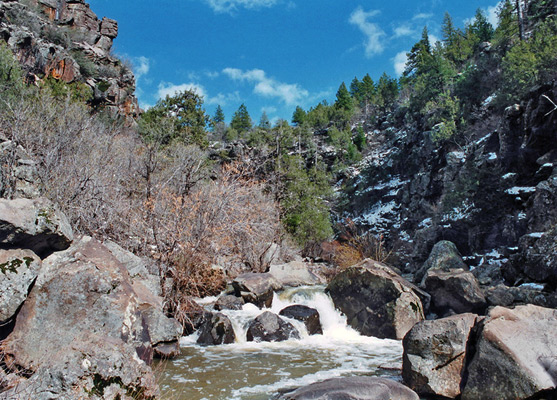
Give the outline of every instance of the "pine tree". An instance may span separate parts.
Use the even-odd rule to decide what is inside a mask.
[[[483,10],[478,8],[476,12],[474,21],[469,28],[469,32],[474,35],[475,35],[479,43],[483,42],[487,42],[491,40],[493,36],[494,32],[494,28],[488,20]]]
[[[259,123],[259,127],[263,129],[269,129],[271,128],[271,124],[269,119],[265,111],[263,111],[262,115],[261,115]]]
[[[220,123],[224,123],[225,119],[225,116],[223,111],[220,105],[217,105],[217,109],[216,109],[214,117],[212,119],[213,126]]]
[[[230,126],[231,128],[240,133],[249,131],[252,127],[252,121],[245,104],[241,104],[237,111],[234,114]]]
[[[414,45],[409,53],[407,53],[407,60],[406,68],[404,72],[404,76],[420,75],[421,74],[426,73],[429,68],[429,64],[431,63],[431,48],[427,26],[423,28],[421,40]]]
[[[353,101],[347,88],[343,81],[337,92],[336,97],[337,99],[334,106],[338,109],[349,112],[349,113],[353,111],[354,106]]]
[[[362,90],[362,83],[358,80],[357,76],[356,78],[355,76],[350,85],[350,94],[353,98],[358,104],[361,104],[363,95]]]
[[[299,106],[297,106],[293,114],[292,119],[292,123],[298,126],[302,125],[305,121],[307,117],[306,112]]]

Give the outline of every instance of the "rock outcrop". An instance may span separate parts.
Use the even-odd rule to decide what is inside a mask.
[[[92,104],[103,107],[113,116],[124,116],[130,121],[138,115],[139,109],[135,95],[135,79],[131,70],[111,54],[112,44],[118,33],[117,21],[105,18],[100,21],[84,0],[63,1],[41,0],[32,0],[28,2],[18,1],[0,1],[0,39],[6,42],[27,73],[30,81],[35,81],[50,77],[67,83],[80,82],[88,86],[92,99]]]
[[[293,261],[285,264],[273,265],[272,264],[268,272],[275,277],[281,285],[295,287],[305,285],[312,285],[325,283],[322,279],[311,271],[307,263],[300,261]]]
[[[327,399],[360,400],[388,400],[392,399],[403,400],[419,400],[418,395],[410,389],[399,383],[389,379],[373,377],[346,377],[342,378],[334,378],[312,384],[284,395],[279,399],[290,400],[312,400]]]
[[[266,311],[253,320],[249,325],[247,332],[247,341],[258,341],[273,342],[284,341],[290,339],[300,339],[299,332],[295,329],[293,325],[274,314],[268,311]]]
[[[362,334],[382,338],[402,339],[407,332],[418,322],[424,319],[424,312],[422,302],[417,294],[420,290],[412,284],[398,275],[385,265],[371,260],[366,260],[361,263],[347,269],[336,276],[327,286],[327,290],[331,296],[336,307],[346,315],[348,324]]]

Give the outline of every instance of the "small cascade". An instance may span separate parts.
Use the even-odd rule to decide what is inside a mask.
[[[252,304],[245,304],[242,310],[228,310],[220,311],[230,318],[237,337],[236,344],[203,347],[196,344],[196,333],[181,340],[182,357],[167,362],[162,376],[161,389],[169,398],[194,400],[211,399],[244,400],[267,400],[280,390],[298,387],[333,377],[356,375],[391,376],[398,374],[382,367],[395,367],[401,363],[402,347],[399,341],[362,336],[347,325],[345,317],[336,310],[330,297],[324,292],[323,287],[314,286],[288,289],[280,293],[275,293],[271,308],[262,310]],[[283,309],[294,304],[305,305],[319,311],[323,334],[310,336],[302,322],[286,318],[300,333],[301,339],[292,339],[282,342],[247,342],[246,333],[249,323],[264,311],[270,311],[277,314]],[[216,298],[199,301],[210,310]]]

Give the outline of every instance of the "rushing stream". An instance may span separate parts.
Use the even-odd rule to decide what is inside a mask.
[[[222,310],[231,320],[238,338],[235,344],[203,347],[196,344],[197,334],[182,338],[181,344],[182,356],[161,366],[161,390],[165,399],[182,400],[201,400],[205,399],[234,400],[269,400],[281,390],[294,388],[332,377],[360,375],[387,376],[398,375],[397,367],[401,361],[402,347],[399,341],[380,339],[362,336],[346,325],[345,319],[334,307],[330,298],[323,291],[323,287],[303,287],[290,289],[274,296],[271,311],[278,314],[283,308],[293,304],[303,304],[318,310],[324,334],[309,336],[302,322],[286,319],[300,331],[302,339],[271,343],[246,342],[246,325],[263,311],[251,304],[247,304],[242,311]],[[209,298],[205,304],[210,305]]]

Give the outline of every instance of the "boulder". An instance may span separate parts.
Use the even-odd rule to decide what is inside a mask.
[[[418,288],[398,275],[385,265],[371,260],[364,260],[363,262],[347,269],[336,276],[329,284],[326,290],[331,296],[336,308],[346,315],[348,324],[363,335],[383,338],[402,339],[407,332],[418,322],[424,319],[424,313],[422,303],[417,294]]]
[[[154,353],[154,357],[162,359],[170,359],[178,357],[181,354],[179,342],[175,341],[170,343],[160,343],[153,347]]]
[[[201,345],[217,345],[234,343],[236,339],[236,336],[230,319],[225,315],[221,313],[213,313],[209,318],[208,316],[200,329],[200,334],[197,343]]]
[[[317,276],[311,272],[307,263],[300,261],[293,261],[285,264],[275,265],[271,265],[269,272],[272,275],[276,278],[278,282],[284,286],[289,286],[294,287],[306,285],[313,285],[325,283]]]
[[[422,282],[422,288],[426,290],[431,296],[431,310],[436,313],[444,316],[452,314],[457,314],[469,312],[479,313],[480,314],[484,312],[486,307],[486,300],[477,280],[474,275],[470,272],[462,270],[455,270],[445,271],[438,269],[431,269],[426,274]]]
[[[462,314],[436,320],[421,321],[412,328],[403,339],[403,368],[402,375],[405,383],[419,394],[441,396],[449,398],[456,398],[460,393],[460,384],[466,361],[466,353],[468,341],[478,316],[474,314]]]
[[[116,20],[110,19],[104,16],[100,24],[100,31],[101,35],[105,36],[112,39],[116,38],[118,34],[118,24]]]
[[[241,310],[245,303],[242,297],[237,297],[233,295],[227,295],[225,294],[220,296],[217,300],[214,305],[214,309],[218,311],[225,310]]]
[[[428,258],[421,268],[415,273],[414,282],[421,283],[428,270],[432,269],[436,269],[444,271],[448,271],[452,269],[457,269],[468,270],[469,268],[464,262],[455,244],[449,241],[444,240],[435,244]]]
[[[173,318],[168,318],[162,311],[162,307],[160,308],[153,304],[149,304],[148,308],[143,311],[144,320],[150,336],[150,343],[154,346],[163,343],[167,343],[178,342],[183,332],[182,326]]]
[[[557,370],[555,361],[557,357],[557,342],[554,337],[557,330],[557,310],[544,308],[532,305],[526,305],[510,309],[502,307],[494,307],[489,314],[489,318],[482,323],[477,341],[475,353],[467,368],[468,378],[463,387],[461,400],[470,400],[489,399],[494,400],[543,398],[542,393],[552,391],[553,395],[557,394]],[[548,398],[554,398],[550,394]]]
[[[14,316],[27,297],[30,289],[38,274],[41,266],[41,261],[39,257],[30,250],[17,250],[0,250],[0,324],[2,324]]]
[[[242,297],[246,303],[252,303],[261,308],[265,307],[269,308],[271,306],[274,292],[278,290],[282,289],[282,285],[278,282],[274,276],[269,273],[244,273],[233,280],[232,284],[237,297]]]
[[[141,394],[139,398],[147,398],[159,394],[153,372],[149,366],[152,360],[152,350],[149,333],[141,307],[124,266],[98,241],[86,237],[74,243],[70,249],[52,256],[45,260],[35,284],[17,317],[15,328],[2,345],[6,363],[14,372],[24,370],[28,379],[17,388],[35,399],[75,398],[75,394],[100,390],[115,382],[125,391]]]
[[[301,305],[293,305],[287,307],[280,311],[279,315],[297,320],[303,322],[307,330],[309,335],[319,334],[323,334],[319,313],[316,309],[307,306]]]
[[[509,287],[501,284],[493,287],[487,288],[486,293],[486,298],[489,306],[498,306],[509,307],[518,305],[533,304],[541,307],[552,308],[557,308],[557,291],[545,291],[543,285],[526,283],[518,287]]]
[[[363,377],[344,377],[328,379],[324,381],[315,383],[283,395],[280,399],[289,400],[389,400],[393,399],[400,400],[419,400],[418,395],[407,387],[393,380],[382,378],[361,376]]]
[[[550,284],[554,287],[557,287],[557,227],[540,235],[525,235],[519,241],[519,253],[513,257],[511,265],[503,270],[504,275],[507,280],[512,283],[520,280],[525,277],[528,280],[532,280],[536,282],[546,282]]]
[[[67,249],[73,239],[73,232],[65,215],[58,210],[53,203],[45,198],[31,199],[20,198],[12,200],[0,199],[0,248],[23,248],[30,249],[40,257],[44,258],[53,252]]]
[[[268,311],[266,311],[253,320],[250,324],[247,331],[247,341],[256,341],[275,342],[284,341],[290,339],[299,339],[300,337],[298,332],[293,325],[285,321],[275,314]]]

